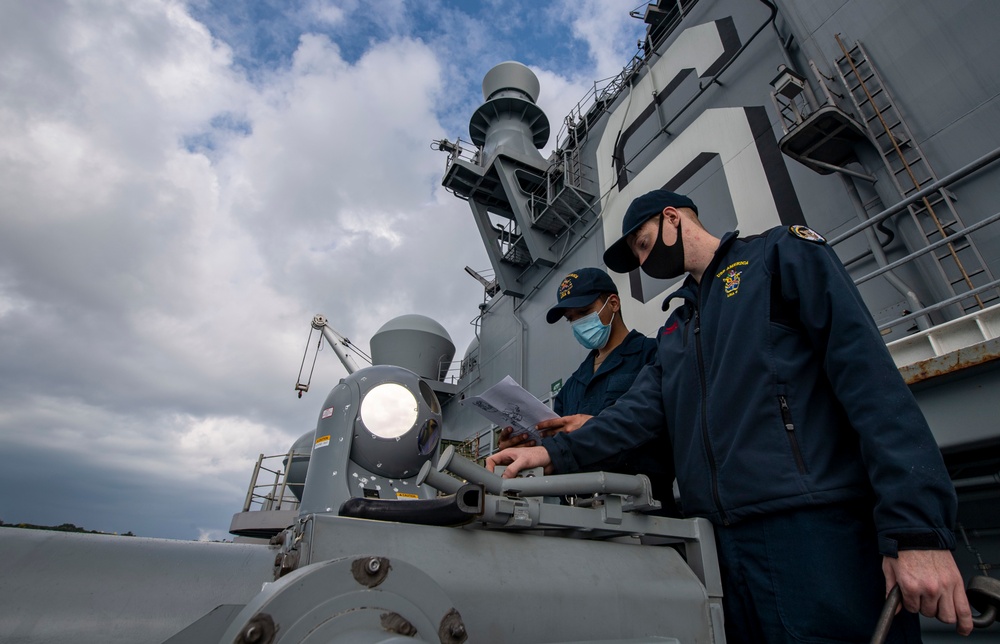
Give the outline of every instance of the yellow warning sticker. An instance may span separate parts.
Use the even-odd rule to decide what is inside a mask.
[[[396,493],[396,494],[398,498],[402,498],[419,499],[418,495],[414,494],[399,492]]]
[[[314,449],[324,447],[329,445],[330,441],[330,435],[325,435],[317,438],[315,442]]]

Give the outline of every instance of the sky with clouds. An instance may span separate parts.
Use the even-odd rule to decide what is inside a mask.
[[[481,77],[498,62],[517,59],[535,70],[542,86],[539,102],[557,131],[562,118],[598,80],[615,75],[635,52],[644,24],[628,15],[636,0],[333,1],[319,0],[14,0],[0,3],[0,487],[0,519],[7,523],[74,524],[95,530],[182,539],[226,539],[230,518],[241,507],[257,454],[284,454],[296,438],[314,426],[324,395],[345,372],[331,351],[320,355],[311,391],[299,400],[292,391],[313,314],[324,313],[333,327],[367,351],[369,338],[389,319],[409,312],[431,316],[449,330],[460,358],[471,340],[482,287],[462,270],[466,265],[484,271],[490,266],[467,205],[440,187],[446,156],[431,149],[433,139],[468,137],[468,120],[481,101]]]

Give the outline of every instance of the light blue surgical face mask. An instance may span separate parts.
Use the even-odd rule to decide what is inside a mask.
[[[586,315],[571,323],[574,335],[578,342],[587,349],[593,350],[603,348],[607,343],[610,336],[611,328],[611,323],[605,325],[601,321],[599,315],[607,305],[608,299],[600,310]],[[615,318],[613,313],[612,320]]]

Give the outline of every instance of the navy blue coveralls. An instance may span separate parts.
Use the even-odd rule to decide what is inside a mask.
[[[732,641],[864,641],[871,637],[885,593],[880,556],[896,556],[897,549],[953,549],[956,496],[933,436],[842,263],[825,243],[806,241],[782,227],[746,239],[727,233],[699,285],[691,277],[670,298],[684,301],[658,332],[657,359],[642,371],[627,395],[577,431],[543,440],[557,472],[573,472],[665,433],[670,437],[684,515],[706,517],[715,523],[724,583],[727,636]],[[899,620],[890,638],[918,637],[915,619]]]
[[[560,416],[583,414],[594,416],[615,403],[632,385],[642,368],[654,360],[657,347],[657,341],[632,329],[619,346],[613,350],[595,372],[594,365],[598,350],[591,351],[581,365],[567,380],[553,401],[553,411]],[[609,457],[586,467],[583,471],[606,471],[627,474],[645,474],[650,480],[654,497],[662,503],[661,514],[674,516],[678,514],[673,496],[674,467],[669,459],[669,443],[666,436],[655,437],[651,442]]]

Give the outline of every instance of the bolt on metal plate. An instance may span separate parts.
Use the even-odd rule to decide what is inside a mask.
[[[381,622],[382,628],[389,632],[396,633],[403,636],[412,637],[417,634],[417,629],[406,619],[397,613],[392,612],[381,614]]]
[[[250,620],[240,633],[234,644],[271,644],[277,629],[272,617],[268,614],[264,613],[259,613]]]
[[[442,644],[462,644],[468,639],[468,635],[460,614],[456,609],[452,608],[442,619],[439,629],[439,637]]]
[[[364,557],[353,561],[351,565],[352,575],[357,582],[365,587],[372,588],[377,586],[383,582],[387,576],[391,568],[390,564],[388,559],[383,557]]]

